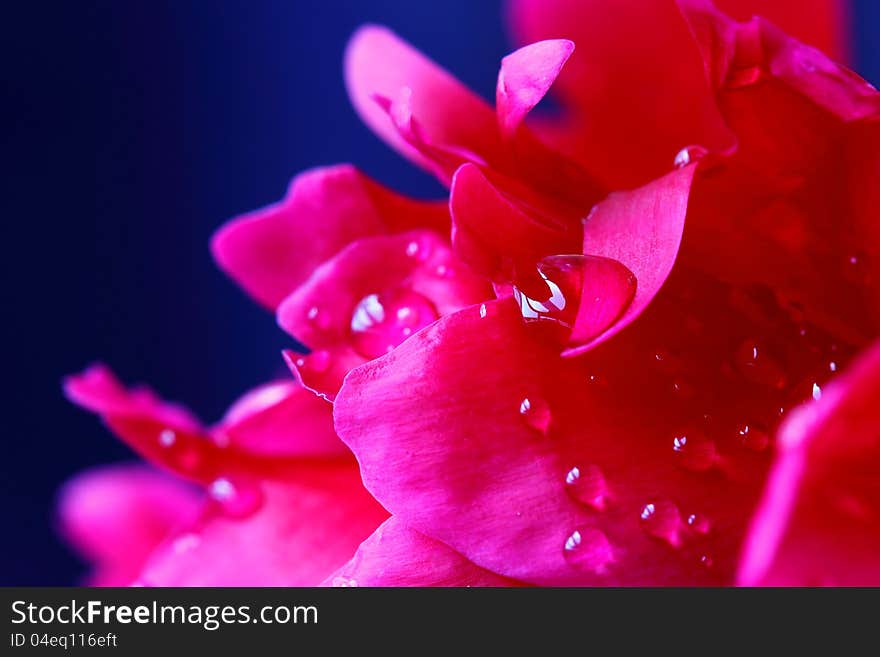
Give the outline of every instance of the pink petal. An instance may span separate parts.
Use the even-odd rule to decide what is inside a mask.
[[[366,487],[406,526],[446,544],[477,565],[505,577],[536,584],[699,584],[731,582],[748,515],[760,492],[768,464],[767,453],[744,447],[739,432],[745,419],[772,426],[780,401],[789,393],[766,388],[734,372],[721,376],[718,365],[732,358],[743,336],[763,335],[770,327],[729,305],[728,290],[686,269],[659,294],[638,323],[577,359],[560,359],[554,347],[537,338],[510,300],[491,302],[443,318],[387,355],[355,369],[347,376],[333,408],[337,431],[358,457]],[[794,371],[815,364],[799,344],[783,344],[777,357]]]
[[[638,318],[655,297],[666,281],[676,261],[683,233],[690,189],[696,167],[687,166],[634,191],[615,193],[595,207],[584,223],[583,253],[603,257],[622,263],[635,277],[637,284],[634,295],[630,291],[627,277],[619,272],[609,283],[606,294],[617,308],[624,311],[613,324],[597,321],[589,307],[584,311],[590,314],[578,316],[578,322],[585,322],[582,330],[576,326],[571,342],[578,342],[580,337],[585,343],[569,350],[564,354],[570,356],[580,354],[614,335]],[[602,294],[599,280],[585,276],[585,283],[592,285],[597,293]],[[595,329],[600,323],[604,323],[609,328],[596,336]],[[591,298],[592,291],[585,291],[582,298]],[[612,307],[604,307],[606,316]]]
[[[247,393],[230,407],[223,419],[212,431],[216,440],[228,441],[229,444],[249,453],[273,457],[344,457],[350,454],[333,430],[331,410],[328,406],[296,382],[285,380],[262,385]]]
[[[213,505],[206,509],[201,519],[187,530],[170,540],[153,555],[141,574],[140,582],[148,586],[315,586],[349,559],[363,540],[388,516],[363,489],[355,465],[316,465],[288,473],[286,477],[263,482],[265,501],[260,509],[246,518],[232,518],[223,514]]]
[[[261,303],[273,309],[292,290],[309,276],[314,268],[352,241],[361,237],[420,226],[443,230],[449,223],[442,205],[405,198],[381,186],[348,164],[309,170],[293,179],[284,201],[232,220],[216,233],[212,242],[212,252],[219,265]]]
[[[524,47],[503,58],[498,78],[496,92],[496,112],[502,133],[509,135],[515,132],[525,117],[540,101],[547,93],[574,49],[574,42],[562,39],[537,42]]]
[[[544,39],[570,39],[578,46],[554,85],[565,103],[565,130],[556,130],[551,143],[597,176],[608,189],[630,189],[667,172],[677,152],[687,144],[700,144],[712,150],[722,150],[731,143],[702,75],[699,53],[673,1],[619,0],[611,3],[600,0],[520,0],[509,4],[512,30],[517,43],[525,44]],[[551,122],[556,129],[562,124]]]
[[[790,416],[782,428],[775,462],[763,499],[753,520],[739,570],[739,582],[744,585],[795,586],[833,585],[838,586],[880,586],[880,436],[878,432],[877,401],[880,397],[880,346],[875,346],[837,381],[822,389],[821,399],[800,408]]]
[[[390,118],[387,109],[376,102],[376,97],[396,102],[404,89],[409,97],[408,115],[416,117],[429,143],[439,146],[464,146],[484,158],[495,159],[501,148],[501,144],[492,110],[485,102],[450,75],[386,28],[369,25],[361,28],[351,38],[345,54],[345,79],[350,97],[359,115],[372,129],[397,150],[423,167],[434,170],[434,163],[404,138]]]
[[[351,100],[362,119],[380,136],[402,154],[433,173],[445,184],[449,184],[454,171],[463,163],[470,162],[525,184],[583,213],[602,196],[603,190],[594,177],[577,165],[546,147],[527,130],[519,130],[512,139],[502,139],[494,113],[488,105],[445,71],[387,29],[367,25],[354,34],[348,46],[345,63],[346,82]]]
[[[394,516],[387,520],[360,546],[352,559],[327,579],[322,585],[338,587],[410,587],[414,586],[495,587],[522,586],[519,582],[501,577],[478,567],[445,545],[407,528]]]
[[[479,273],[496,282],[511,282],[533,270],[536,263],[541,257],[552,254],[578,252],[582,234],[579,222],[565,222],[555,219],[547,211],[536,211],[532,205],[522,201],[503,191],[490,182],[479,168],[471,164],[466,164],[456,171],[450,191],[450,209],[453,220],[452,242],[457,255]]]
[[[706,67],[725,119],[739,141],[736,151],[696,181],[692,196],[683,259],[731,283],[769,285],[781,297],[833,333],[858,344],[876,335],[880,320],[880,292],[870,283],[880,277],[880,234],[877,211],[877,186],[867,182],[880,174],[880,95],[863,80],[758,18],[740,25],[700,1],[681,2],[706,58]]]
[[[406,331],[414,332],[437,317],[490,297],[491,292],[485,281],[475,276],[455,258],[445,241],[429,231],[411,231],[394,235],[364,238],[353,243],[315,270],[311,277],[278,306],[278,322],[281,327],[315,351],[309,356],[293,356],[288,360],[306,386],[332,399],[348,370],[370,358],[374,354],[354,351],[358,344],[353,327],[358,309],[373,294],[378,303],[386,294],[403,299],[408,297],[428,314]],[[396,331],[396,319],[389,317],[382,326],[387,326],[388,346],[392,348],[409,334]]]
[[[106,586],[127,586],[134,580],[152,550],[174,530],[189,522],[195,517],[200,497],[195,490],[147,467],[139,465],[115,465],[93,469],[80,474],[66,483],[59,494],[58,511],[60,529],[66,539],[93,564],[95,571],[91,579],[92,584]]]

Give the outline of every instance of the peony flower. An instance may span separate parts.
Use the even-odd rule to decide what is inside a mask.
[[[448,203],[405,199],[346,164],[297,175],[283,201],[227,223],[211,242],[215,258],[309,352],[284,354],[297,381],[275,382],[247,394],[212,428],[142,389],[126,389],[100,366],[70,379],[65,389],[146,459],[203,488],[203,494],[140,469],[87,476],[63,498],[62,519],[75,543],[97,563],[95,582],[137,581],[149,585],[224,584],[436,585],[867,584],[879,582],[880,450],[871,406],[880,388],[880,347],[870,345],[877,334],[877,177],[880,172],[880,95],[862,79],[760,18],[738,22],[702,0],[605,3],[519,0],[509,4],[513,31],[525,45],[501,62],[494,108],[387,29],[368,25],[354,34],[345,56],[345,77],[352,103],[365,122],[392,147],[450,187]],[[760,3],[774,20],[833,57],[848,57],[838,2]],[[563,106],[557,117],[528,117],[555,83]],[[727,0],[722,7],[746,19],[750,3]],[[147,518],[146,524],[115,521],[120,517]]]
[[[564,37],[600,24],[604,38],[585,40],[588,54],[567,82],[571,116],[608,119],[585,127],[576,119],[550,128],[569,143],[571,157],[605,188],[641,187],[611,194],[585,212],[580,249],[561,249],[579,228],[538,178],[490,151],[489,121],[470,94],[387,31],[370,27],[355,37],[346,59],[350,92],[365,121],[402,153],[450,182],[453,246],[464,261],[494,281],[499,298],[442,318],[389,353],[351,371],[335,401],[336,430],[358,457],[366,486],[393,515],[337,576],[371,585],[448,583],[453,566],[464,584],[499,584],[498,578],[539,585],[752,584],[877,584],[880,451],[872,403],[880,380],[880,346],[870,347],[877,333],[877,177],[880,172],[880,95],[863,80],[759,18],[738,23],[705,2],[689,0],[618,14],[602,4],[513,3],[513,15],[525,31],[553,24]],[[568,41],[529,44],[502,62],[496,105],[499,140],[519,138],[510,126],[539,100],[573,51]],[[621,61],[616,56],[629,21],[672,26],[685,45]],[[666,89],[623,84],[651,77],[668,62]],[[401,571],[395,566],[414,542],[421,554]],[[473,154],[448,176],[447,153]],[[406,111],[369,98],[393,98],[397,86]],[[699,69],[701,55],[706,79],[676,74]]]

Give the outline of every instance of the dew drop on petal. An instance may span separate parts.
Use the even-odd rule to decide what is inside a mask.
[[[631,303],[636,287],[635,277],[626,267],[617,261],[602,257],[578,255],[556,255],[543,258],[537,265],[537,276],[513,287],[513,293],[524,321],[535,329],[539,329],[547,341],[564,346],[570,341],[576,344],[585,344],[610,327]]]
[[[545,435],[548,432],[552,417],[552,414],[548,402],[537,396],[530,396],[522,399],[519,405],[519,413],[529,427]]]
[[[680,150],[675,156],[673,164],[676,169],[680,169],[706,156],[708,152],[706,148],[698,145],[690,145]]]
[[[740,424],[736,431],[736,435],[740,445],[750,450],[758,452],[763,451],[768,447],[770,440],[768,432],[762,426],[752,422]]]
[[[672,502],[668,500],[658,500],[647,503],[643,506],[640,513],[641,526],[648,535],[664,541],[676,548],[680,545],[679,533],[681,526],[681,517],[678,507]]]
[[[690,429],[685,432],[680,432],[673,436],[672,446],[679,465],[685,469],[696,472],[702,472],[712,468],[716,461],[718,455],[715,443],[701,431],[696,429]]]
[[[607,573],[609,567],[614,561],[614,551],[605,534],[597,528],[588,526],[577,527],[565,540],[563,547],[563,553],[567,563],[578,569],[601,575]]]
[[[363,356],[372,359],[387,353],[403,342],[407,337],[435,321],[438,317],[435,308],[428,299],[414,291],[404,288],[398,288],[389,292],[367,295],[358,303],[353,312],[350,326],[353,347]]]
[[[225,514],[234,517],[243,517],[251,515],[259,509],[263,501],[263,495],[258,484],[235,481],[225,477],[220,477],[211,482],[208,491],[211,498],[220,505]]]
[[[485,318],[487,314],[487,309],[486,304],[481,304],[480,308],[479,309],[479,314],[480,318]]]
[[[171,429],[166,428],[161,431],[158,438],[159,442],[162,447],[169,447],[173,446],[176,441],[176,433]]]
[[[708,534],[711,528],[711,523],[708,518],[701,514],[693,513],[687,517],[687,525],[689,530],[695,533],[702,535]]]
[[[782,367],[768,352],[766,346],[754,340],[749,339],[743,342],[736,351],[734,355],[734,364],[740,374],[748,380],[762,386],[775,389],[782,389],[786,383],[786,378]]]
[[[598,466],[590,464],[583,467],[574,466],[565,475],[565,490],[572,499],[600,511],[606,507],[608,490],[605,478],[601,470]]]

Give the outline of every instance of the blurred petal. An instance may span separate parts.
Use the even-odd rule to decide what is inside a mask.
[[[417,201],[396,194],[373,181],[350,165],[338,165],[310,170],[294,178],[285,199],[279,203],[232,220],[215,233],[212,243],[212,252],[219,265],[260,303],[274,309],[285,296],[309,276],[314,268],[352,241],[364,236],[421,227],[443,230],[448,224],[447,212],[443,204]]]
[[[522,586],[519,582],[498,576],[478,567],[445,545],[407,528],[396,518],[392,517],[387,520],[360,546],[352,559],[325,581],[324,585],[339,587],[439,587],[444,586],[467,587],[495,587]]]
[[[823,389],[821,399],[794,411],[782,428],[776,458],[764,496],[752,524],[739,569],[739,582],[744,585],[791,586],[880,586],[880,429],[877,401],[880,397],[880,345],[876,345],[853,365],[843,377]]]
[[[81,473],[66,483],[59,493],[58,510],[60,529],[64,536],[94,567],[91,584],[104,586],[127,586],[134,580],[150,553],[172,532],[193,519],[200,503],[201,496],[192,488],[145,466],[126,464],[100,467]]]
[[[315,465],[263,483],[265,500],[261,508],[251,515],[241,518],[228,517],[212,504],[206,509],[201,519],[187,530],[170,540],[153,555],[141,574],[140,582],[148,586],[315,586],[352,557],[358,546],[388,516],[362,487],[357,469],[354,465]]]

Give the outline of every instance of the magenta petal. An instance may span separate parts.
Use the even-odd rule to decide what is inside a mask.
[[[737,315],[718,314],[720,326],[686,339],[692,346],[683,368],[695,390],[690,403],[652,363],[652,350],[681,337],[682,302],[668,295],[662,307],[629,329],[578,359],[561,359],[554,347],[537,340],[512,300],[493,301],[446,316],[387,355],[350,371],[334,404],[336,431],[357,455],[366,487],[406,526],[444,543],[483,569],[532,584],[701,584],[730,582],[744,528],[766,472],[766,458],[724,442],[723,464],[717,463],[714,444],[694,438],[695,453],[679,460],[673,439],[684,418],[702,422],[705,399],[718,399],[751,412],[751,391],[718,375],[717,354],[730,335],[750,330]],[[691,529],[686,519],[709,517],[715,529],[705,535]]]
[[[496,282],[503,283],[514,281],[521,275],[532,272],[537,261],[542,257],[553,254],[575,252],[580,249],[581,227],[579,223],[548,218],[549,212],[539,212],[531,204],[523,202],[501,190],[474,164],[465,164],[456,171],[450,191],[450,209],[453,221],[452,242],[457,255],[479,273]]]
[[[793,586],[835,585],[840,586],[879,586],[880,582],[880,441],[877,401],[880,397],[880,345],[876,345],[838,379],[822,389],[822,398],[794,411],[781,429],[775,461],[763,499],[753,520],[740,565],[739,582],[744,585]]]
[[[310,170],[299,175],[292,181],[286,197],[279,203],[232,220],[215,233],[212,243],[212,252],[219,265],[261,303],[274,309],[281,300],[307,277],[315,267],[352,241],[366,235],[378,234],[420,226],[442,230],[449,223],[442,205],[405,198],[379,185],[350,165],[338,165]]]
[[[489,105],[459,82],[455,78],[386,28],[369,25],[359,29],[351,38],[345,54],[345,80],[352,103],[363,120],[388,143],[416,163],[431,170],[436,170],[436,165],[408,141],[400,131],[401,117],[389,116],[388,109],[375,101],[377,96],[391,103],[397,102],[404,90],[409,98],[407,109],[409,116],[417,119],[425,140],[436,146],[462,146],[488,160],[498,156],[500,141],[493,113]]]
[[[127,586],[134,580],[148,556],[170,533],[193,519],[201,499],[196,490],[148,467],[128,464],[101,467],[81,473],[64,485],[59,496],[58,510],[60,529],[68,541],[93,564],[95,570],[90,583],[106,586]]]
[[[582,345],[569,349],[564,355],[571,356],[583,353],[602,341],[614,335],[637,319],[659,292],[675,264],[681,242],[695,166],[686,166],[633,191],[615,193],[596,206],[584,222],[584,236],[583,253],[611,259],[622,263],[636,278],[637,286],[631,302],[616,322],[599,336]],[[625,292],[624,278],[620,278],[621,285],[616,288],[619,296]]]
[[[221,422],[212,429],[215,440],[253,454],[272,457],[346,457],[350,453],[333,431],[331,409],[307,390],[295,382],[287,380],[265,384],[248,392],[229,409]]]
[[[570,40],[557,39],[537,42],[523,47],[503,58],[496,88],[496,111],[500,128],[504,134],[512,134],[522,122],[525,117],[540,101],[546,94],[576,46]]]
[[[353,243],[316,269],[310,278],[281,303],[277,314],[279,325],[314,351],[306,356],[292,356],[287,363],[294,366],[305,385],[331,399],[349,369],[394,347],[407,337],[441,316],[490,297],[491,292],[486,282],[472,273],[456,259],[445,241],[430,231],[410,231],[405,233],[364,238]],[[355,331],[365,306],[377,307],[383,317],[368,333]],[[408,313],[407,317],[383,316],[395,312]]]
[[[148,586],[315,586],[348,560],[360,544],[388,515],[363,489],[355,465],[315,466],[289,473],[282,479],[265,481],[261,484],[265,500],[260,509],[245,518],[229,518],[212,505],[207,508],[200,520],[170,540],[153,555],[140,576],[141,583]]]
[[[475,565],[447,546],[405,526],[396,517],[390,517],[368,539],[363,542],[351,560],[327,579],[322,585],[337,587],[411,587],[415,586],[492,587],[523,586],[519,582],[498,576]]]

